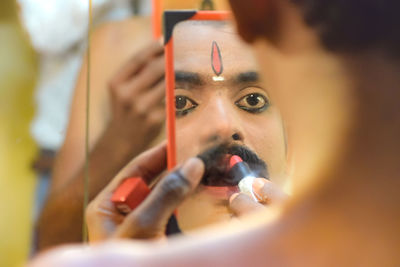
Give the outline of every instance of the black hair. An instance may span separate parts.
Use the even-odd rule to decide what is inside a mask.
[[[371,49],[380,49],[396,55],[400,54],[400,0],[291,0],[300,8],[304,15],[305,22],[317,31],[323,44],[327,49],[336,51],[353,52]]]

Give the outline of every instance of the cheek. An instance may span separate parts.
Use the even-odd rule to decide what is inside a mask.
[[[177,158],[177,162],[180,163],[182,162],[186,159],[190,157],[191,153],[189,144],[191,139],[192,133],[189,129],[191,128],[183,129],[181,128],[183,127],[178,128],[178,124],[177,122],[176,134],[176,138]]]
[[[182,162],[190,157],[195,156],[200,152],[199,149],[197,134],[200,130],[202,123],[198,117],[194,114],[190,114],[188,118],[184,118],[178,119],[177,117],[176,124],[176,139],[177,155],[177,159],[178,163]]]
[[[281,147],[281,143],[283,144],[284,137],[283,126],[282,121],[276,108],[272,108],[273,110],[267,111],[267,114],[253,115],[246,115],[242,120],[242,124],[244,128],[245,135],[245,142],[249,142],[254,145],[258,145],[263,148],[268,148],[274,146]]]
[[[252,149],[267,163],[271,177],[280,176],[285,173],[286,167],[286,153],[284,131],[282,121],[276,108],[272,107],[270,111],[265,115],[256,116],[252,115],[247,119],[243,121],[245,137],[245,144],[247,145]]]

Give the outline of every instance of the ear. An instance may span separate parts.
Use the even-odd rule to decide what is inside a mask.
[[[252,43],[256,38],[261,37],[265,37],[273,39],[277,33],[278,11],[276,3],[277,0],[229,0],[230,3],[237,22],[238,31],[242,38],[247,42]]]

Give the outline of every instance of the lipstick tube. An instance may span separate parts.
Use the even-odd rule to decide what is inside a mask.
[[[258,202],[258,199],[255,194],[252,186],[253,186],[254,181],[256,178],[247,163],[242,160],[241,157],[237,156],[238,155],[234,155],[230,158],[229,167],[230,165],[229,171],[235,181],[240,181],[238,185],[240,192],[245,194],[251,197],[254,201]]]

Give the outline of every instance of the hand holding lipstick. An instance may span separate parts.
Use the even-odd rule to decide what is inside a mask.
[[[241,157],[237,155],[232,155],[229,161],[229,174],[237,181],[239,181],[238,186],[241,192],[232,195],[229,202],[231,211],[237,216],[240,216],[247,213],[257,211],[263,209],[265,204],[266,205],[278,203],[287,198],[287,195],[277,186],[265,178],[256,178],[254,170],[253,172],[247,163],[243,161]]]
[[[141,177],[148,184],[152,183],[166,168],[166,145],[164,144],[145,152],[132,160],[90,204],[86,212],[90,241],[102,241],[109,238],[159,239],[165,237],[165,232],[168,221],[176,208],[189,196],[199,183],[204,171],[204,165],[200,159],[194,158],[188,160],[179,168],[167,174],[155,185],[150,193],[142,203],[134,210],[125,216],[118,211],[111,199],[112,194],[127,177]]]
[[[229,203],[231,211],[237,216],[241,216],[253,212],[263,210],[268,205],[274,204],[278,204],[282,202],[287,199],[288,195],[282,191],[279,187],[270,181],[266,179],[262,178],[255,178],[252,187],[253,195],[257,198],[257,202],[249,195],[245,193],[237,193],[231,196]]]

